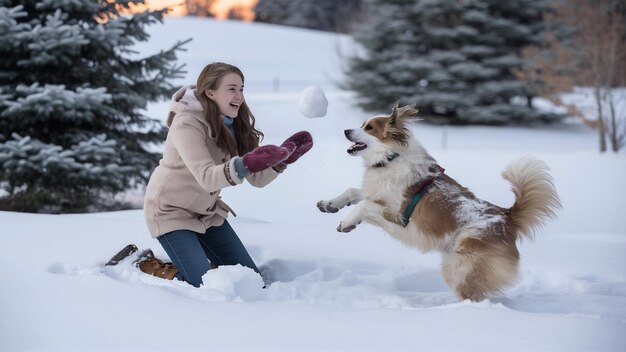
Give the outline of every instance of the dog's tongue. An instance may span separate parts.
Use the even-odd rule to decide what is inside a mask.
[[[367,146],[366,144],[357,142],[349,148],[348,147],[347,151],[349,154],[353,154],[357,152],[366,148]]]

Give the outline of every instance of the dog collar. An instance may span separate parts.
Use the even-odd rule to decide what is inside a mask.
[[[372,164],[372,168],[378,168],[387,166],[388,163],[392,161],[400,155],[399,153],[394,152],[392,153],[387,154],[386,160],[381,161],[373,165]]]

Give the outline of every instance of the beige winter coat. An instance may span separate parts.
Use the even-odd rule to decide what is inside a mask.
[[[204,233],[209,227],[222,225],[229,212],[234,213],[227,204],[221,200],[220,193],[222,188],[243,183],[236,173],[234,163],[237,156],[231,156],[218,148],[210,127],[204,118],[202,106],[195,96],[194,86],[188,86],[182,88],[174,94],[170,107],[169,129],[162,158],[151,176],[147,186],[144,202],[144,212],[149,231],[154,238],[172,231],[184,229]],[[249,183],[257,187],[263,187],[276,178],[278,174],[272,168],[246,176]]]

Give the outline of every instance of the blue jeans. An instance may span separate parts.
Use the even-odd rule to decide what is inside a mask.
[[[226,220],[221,226],[208,228],[204,234],[188,230],[176,230],[157,237],[165,251],[178,270],[176,278],[197,287],[202,284],[202,277],[212,266],[240,264],[254,270],[259,274],[259,270],[235,232]]]

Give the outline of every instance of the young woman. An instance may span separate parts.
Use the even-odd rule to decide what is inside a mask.
[[[293,163],[312,147],[313,143],[310,133],[303,131],[294,134],[279,146],[271,145],[259,146],[263,134],[255,128],[255,119],[244,99],[244,75],[237,67],[220,62],[207,65],[199,75],[196,86],[183,87],[173,95],[167,123],[169,129],[163,157],[151,176],[147,186],[144,204],[144,212],[149,231],[158,240],[173,263],[165,263],[155,258],[150,249],[139,254],[138,267],[144,272],[168,279],[177,278],[197,287],[202,284],[202,276],[212,267],[240,264],[260,272],[226,218],[229,212],[235,215],[233,211],[220,197],[221,188],[239,185],[245,180],[257,187],[263,187],[275,179],[289,164]],[[129,245],[111,259],[107,265],[113,265],[138,249],[133,245]]]

